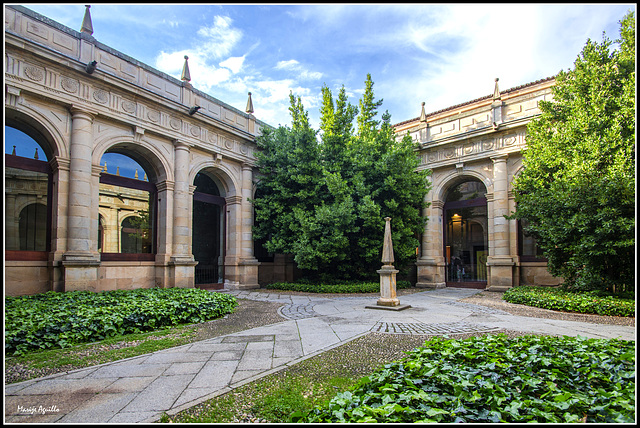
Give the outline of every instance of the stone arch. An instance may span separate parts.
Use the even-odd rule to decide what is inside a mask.
[[[221,196],[225,197],[234,196],[240,193],[238,189],[241,188],[237,175],[240,173],[234,171],[228,166],[221,163],[219,164],[211,160],[204,160],[194,164],[190,169],[188,181],[191,185],[193,183],[197,174],[203,172],[213,179],[221,192]]]
[[[65,138],[57,127],[55,127],[49,119],[36,110],[29,110],[28,112],[6,108],[5,113],[5,125],[17,129],[33,138],[43,149],[47,158],[49,161],[58,156],[68,157],[68,150]]]
[[[467,181],[470,179],[476,179],[483,183],[488,194],[492,191],[493,184],[491,179],[482,174],[472,170],[468,170],[461,174],[456,171],[450,173],[440,178],[436,185],[434,182],[434,191],[433,189],[434,200],[444,201],[445,196],[448,190],[454,186],[462,182]]]
[[[166,158],[153,144],[143,139],[139,142],[131,141],[131,136],[124,134],[122,135],[113,135],[101,141],[97,141],[92,157],[92,164],[99,165],[102,157],[107,151],[122,154],[130,157],[140,164],[147,171],[149,182],[159,183],[165,181],[174,181],[174,173],[171,161]]]

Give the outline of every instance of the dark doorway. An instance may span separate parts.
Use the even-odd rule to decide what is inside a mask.
[[[193,182],[196,187],[194,193],[193,208],[192,251],[195,259],[198,263],[195,268],[195,285],[200,288],[215,289],[222,289],[224,280],[224,238],[225,199],[221,196],[218,188],[213,179],[204,173],[199,173]]]

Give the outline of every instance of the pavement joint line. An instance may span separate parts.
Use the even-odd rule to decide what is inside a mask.
[[[369,330],[354,336],[344,341],[332,344],[324,348],[302,356],[276,367],[229,385],[221,390],[215,392],[204,396],[163,412],[170,416],[172,416],[182,411],[199,404],[208,400],[232,391],[235,389],[275,373],[326,352],[373,332]],[[158,421],[163,415],[147,418],[141,423],[150,423]]]

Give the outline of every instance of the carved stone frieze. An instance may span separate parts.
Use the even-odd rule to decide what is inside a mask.
[[[42,81],[44,78],[44,70],[41,68],[36,66],[30,65],[24,67],[24,74],[30,79],[34,81]]]
[[[64,76],[63,76],[60,81],[62,89],[70,93],[74,93],[78,92],[79,84],[77,80]]]
[[[93,99],[97,102],[101,104],[105,104],[108,103],[109,99],[109,94],[106,90],[98,89],[93,92]]]

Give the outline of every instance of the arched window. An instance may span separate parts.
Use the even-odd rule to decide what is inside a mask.
[[[29,134],[10,126],[5,126],[5,260],[47,260],[51,245],[51,205],[52,171],[42,147],[36,139],[44,139],[35,131],[25,128]]]
[[[124,260],[149,261],[155,260],[156,246],[156,219],[157,193],[155,184],[148,181],[147,171],[133,157],[117,152],[108,152],[103,155],[100,163],[103,167],[100,178],[99,201],[100,212],[99,239],[99,248],[101,252],[101,259],[105,261]]]

